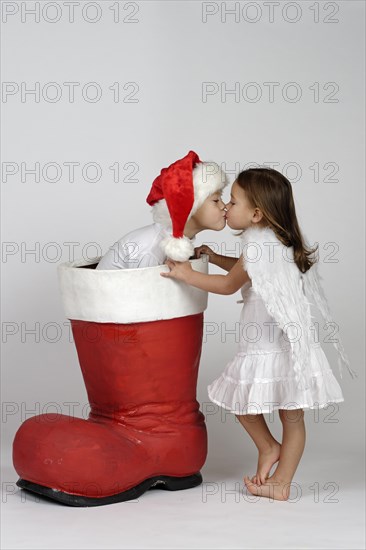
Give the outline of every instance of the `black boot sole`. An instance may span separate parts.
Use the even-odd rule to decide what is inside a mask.
[[[202,483],[202,476],[200,472],[186,477],[158,476],[149,478],[132,488],[117,494],[111,496],[99,498],[79,496],[57,490],[19,478],[16,484],[20,488],[53,500],[65,505],[79,507],[98,506],[111,504],[136,499],[148,490],[154,488],[172,491],[188,489],[198,486]]]

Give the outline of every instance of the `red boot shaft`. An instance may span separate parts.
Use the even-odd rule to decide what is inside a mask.
[[[87,286],[92,274],[104,275],[102,287],[109,289],[112,277],[113,296],[117,304],[126,299],[123,314],[131,316],[131,310],[140,312],[135,316],[166,317],[167,301],[160,298],[154,305],[150,295],[147,308],[133,300],[133,290],[126,284],[133,272],[145,271],[146,282],[160,273],[163,267],[115,272],[81,270],[67,264],[61,275],[61,285],[67,314],[70,319],[75,343],[91,407],[88,420],[53,414],[41,415],[26,420],[17,431],[13,446],[13,459],[15,468],[21,479],[18,485],[73,505],[93,505],[134,498],[149,486],[165,481],[169,488],[183,488],[196,485],[199,481],[199,471],[207,457],[207,436],[205,423],[196,398],[196,388],[202,341],[203,313],[207,294],[190,290],[187,306],[186,285],[165,286],[177,310],[179,303],[185,313],[191,309],[193,314],[173,318],[118,324],[119,310],[110,310],[109,315],[113,322],[82,321],[80,317],[100,317],[102,308],[98,306],[95,289]],[[117,292],[123,287],[123,293],[129,287],[129,300]],[[195,260],[204,271],[208,265],[201,260]],[[145,299],[140,285],[138,300]],[[91,302],[96,311],[86,311]],[[181,485],[172,486],[181,478]],[[84,294],[80,300],[80,287]],[[69,294],[78,293],[76,298]]]

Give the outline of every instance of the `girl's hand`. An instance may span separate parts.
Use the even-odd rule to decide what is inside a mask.
[[[188,281],[189,275],[192,271],[192,267],[190,261],[181,262],[177,262],[169,259],[164,263],[170,267],[170,272],[161,272],[160,275],[164,277],[171,278],[184,281]]]
[[[206,245],[202,245],[194,248],[195,256],[195,258],[200,258],[201,254],[207,254],[209,257],[209,261],[210,263],[214,263],[214,259],[217,254],[208,246]]]

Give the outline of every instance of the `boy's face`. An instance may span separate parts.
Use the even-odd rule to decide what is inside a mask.
[[[226,226],[225,208],[226,208],[225,204],[222,200],[222,190],[216,192],[208,197],[192,217],[197,225],[201,230],[206,229],[220,231]]]

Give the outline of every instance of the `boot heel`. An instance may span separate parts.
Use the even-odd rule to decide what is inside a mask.
[[[181,490],[192,488],[197,486],[201,484],[203,480],[200,472],[189,476],[183,477],[161,476],[155,481],[151,487],[156,487],[160,489],[168,490],[172,491]]]

